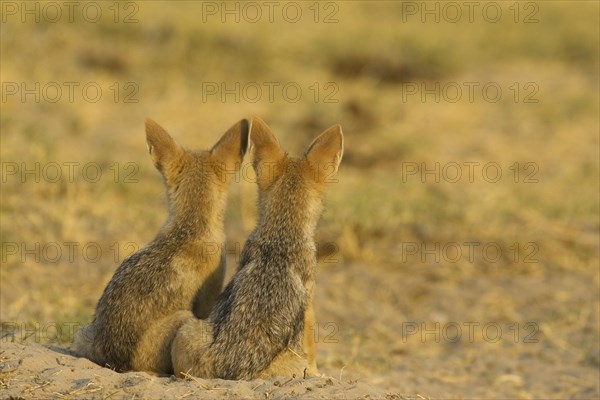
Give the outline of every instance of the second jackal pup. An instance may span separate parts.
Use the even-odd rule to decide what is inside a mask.
[[[229,129],[210,151],[188,151],[178,145],[165,130],[153,121],[146,119],[146,134],[149,151],[155,166],[163,176],[167,191],[169,218],[154,240],[124,261],[116,271],[97,304],[94,321],[76,333],[75,343],[77,353],[97,363],[120,371],[131,370],[142,370],[160,373],[172,373],[170,349],[172,340],[181,323],[191,317],[206,318],[221,291],[224,277],[225,260],[221,251],[224,240],[223,217],[228,183],[240,165],[247,148],[249,121],[242,120]]]
[[[312,296],[316,263],[315,228],[321,212],[323,194],[326,184],[336,174],[343,152],[343,135],[339,125],[330,128],[314,140],[301,158],[288,157],[267,125],[258,118],[253,118],[250,130],[250,143],[259,191],[259,220],[257,226],[248,239],[243,250],[238,270],[217,301],[207,320],[190,319],[182,325],[173,342],[172,351],[174,370],[177,376],[189,374],[204,378],[249,379],[272,376],[302,376],[306,369],[316,371],[314,356],[314,342],[305,343],[309,366],[304,357],[303,344],[306,326],[312,324]]]

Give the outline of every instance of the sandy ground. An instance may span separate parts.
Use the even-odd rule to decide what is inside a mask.
[[[3,343],[0,358],[0,365],[2,392],[2,399],[29,399],[33,398],[104,399],[108,398],[181,399],[189,398],[216,399],[267,399],[290,398],[332,399],[359,398],[363,399],[376,398],[402,398],[398,395],[386,394],[381,390],[359,382],[340,381],[333,378],[295,378],[245,381],[209,380],[192,378],[186,379],[179,379],[172,377],[157,377],[141,372],[118,373],[106,368],[102,368],[86,359],[73,357],[66,350],[58,348],[49,348],[34,344]]]
[[[355,264],[329,266],[321,264],[316,295],[319,346],[318,357],[323,378],[258,380],[245,382],[158,377],[138,372],[118,373],[71,355],[68,344],[42,346],[35,342],[35,334],[28,338],[18,334],[4,336],[0,356],[2,398],[272,398],[417,399],[422,398],[467,399],[481,398],[490,399],[594,399],[599,397],[599,366],[595,300],[596,282],[576,274],[547,276],[542,286],[536,277],[522,276],[516,279],[498,273],[487,277],[441,280],[438,271],[419,268],[377,267]],[[564,300],[560,307],[548,301],[553,297],[566,299],[565,293],[573,294],[580,287],[577,298]],[[561,318],[561,324],[552,324],[552,318]],[[547,287],[559,288],[549,295]]]

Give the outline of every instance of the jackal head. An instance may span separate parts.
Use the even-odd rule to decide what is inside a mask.
[[[179,145],[162,127],[148,117],[145,122],[147,145],[154,165],[163,176],[168,196],[169,207],[171,214],[180,215],[188,214],[193,210],[200,208],[202,213],[210,214],[214,211],[222,214],[224,205],[219,203],[224,201],[228,185],[232,181],[240,167],[248,146],[249,122],[245,119],[241,120],[227,130],[215,145],[209,150],[188,150]]]
[[[307,219],[306,223],[310,226],[317,221],[324,191],[327,184],[336,182],[335,178],[343,153],[343,133],[340,125],[335,125],[326,130],[310,143],[302,157],[291,157],[284,151],[270,128],[259,118],[253,116],[250,127],[250,151],[253,156],[253,164],[259,190],[259,203],[261,219],[273,216],[277,218],[284,218],[296,212]]]

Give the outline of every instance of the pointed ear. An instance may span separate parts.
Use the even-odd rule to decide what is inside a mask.
[[[279,162],[285,157],[285,153],[281,147],[276,137],[268,125],[261,119],[255,116],[251,118],[250,135],[250,151],[253,157],[253,166],[256,174],[259,187],[267,187],[280,173]]]
[[[255,164],[258,162],[276,162],[284,156],[284,152],[281,147],[277,139],[269,126],[261,119],[255,116],[251,118],[250,135],[250,151],[253,155]]]
[[[343,135],[341,126],[338,124],[329,128],[320,135],[310,144],[305,153],[305,158],[315,172],[315,181],[325,183],[336,174],[343,155]]]
[[[211,154],[222,162],[224,162],[228,171],[239,170],[244,156],[246,154],[248,147],[249,123],[247,119],[242,119],[226,131],[219,141],[215,144],[211,150]]]
[[[168,164],[182,153],[182,149],[163,128],[150,118],[145,118],[146,138],[149,152],[156,168],[162,171]]]

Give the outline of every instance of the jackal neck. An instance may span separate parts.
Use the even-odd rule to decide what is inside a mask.
[[[186,196],[185,202],[175,196],[169,198],[169,217],[161,231],[164,235],[173,237],[179,240],[192,241],[197,240],[202,241],[218,239],[223,235],[223,220],[226,197],[226,193],[219,193],[218,196],[195,194],[191,196]]]
[[[316,227],[322,208],[319,194],[311,190],[300,182],[289,180],[281,183],[280,187],[276,188],[274,193],[267,195],[261,193],[259,201],[261,205],[259,222],[257,226],[257,236],[263,239],[294,245],[309,242],[314,245],[314,235]]]

